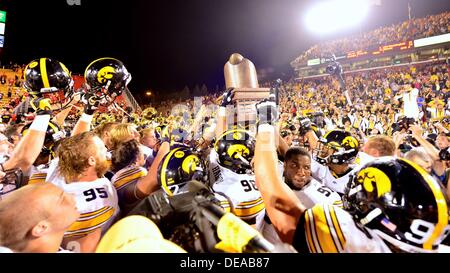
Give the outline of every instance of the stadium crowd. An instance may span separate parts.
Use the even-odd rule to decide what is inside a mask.
[[[17,105],[2,108],[0,134],[0,252],[233,252],[297,252],[301,253],[342,252],[448,252],[449,214],[448,206],[450,170],[450,69],[448,63],[437,61],[428,63],[345,74],[344,85],[332,76],[315,79],[268,82],[262,85],[270,88],[269,96],[255,104],[256,119],[246,123],[236,122],[233,118],[235,89],[229,88],[221,94],[183,100],[170,100],[138,110],[114,102],[125,92],[132,77],[122,62],[111,57],[94,60],[86,69],[84,87],[74,91],[70,69],[55,59],[39,58],[22,68],[23,78],[12,78],[11,85],[19,82],[25,92],[15,94]],[[404,37],[395,35],[400,27],[414,33],[410,28],[418,28],[422,35],[435,35],[448,22],[449,12],[385,28],[385,41],[374,31],[363,38],[367,43],[384,42]]]
[[[341,56],[353,51],[370,49],[389,44],[408,41],[443,34],[450,32],[450,11],[435,15],[430,15],[423,18],[415,18],[396,24],[389,26],[381,27],[374,30],[336,40],[325,42],[311,47],[298,57],[294,62],[301,63],[306,63],[308,60],[327,56],[331,53]]]

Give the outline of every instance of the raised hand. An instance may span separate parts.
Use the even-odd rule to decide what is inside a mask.
[[[84,105],[84,112],[89,115],[93,115],[96,110],[97,110],[100,103],[100,98],[94,94],[90,93],[84,93],[86,94],[82,94],[80,100]]]
[[[44,115],[48,114],[50,115],[52,114],[51,101],[49,98],[38,97],[40,98],[35,98],[30,101],[30,104],[32,108],[33,108],[37,115]]]

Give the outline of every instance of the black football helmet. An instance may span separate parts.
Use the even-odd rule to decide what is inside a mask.
[[[163,189],[167,195],[171,196],[183,193],[186,189],[182,188],[190,181],[194,180],[202,182],[206,182],[206,172],[203,163],[197,154],[187,147],[180,147],[172,150],[165,156],[159,165],[157,179]]]
[[[341,130],[332,130],[319,139],[319,143],[317,148],[313,154],[313,158],[318,162],[323,165],[330,164],[349,164],[353,162],[357,155],[359,150],[359,144],[358,140],[354,137],[349,132]]]
[[[131,80],[131,75],[121,61],[113,58],[100,58],[89,64],[85,71],[85,77],[87,92],[92,92],[102,99],[107,100],[101,104],[112,103],[115,99],[115,98],[121,95]]]
[[[448,207],[448,201],[442,185],[435,180],[423,169],[414,163],[404,159],[391,157],[384,157],[375,160],[363,166],[356,173],[347,186],[344,197],[344,207],[353,217],[361,229],[367,228],[373,231],[383,239],[393,252],[431,252],[436,251],[440,242],[446,238],[450,230],[448,223],[449,214]]]
[[[45,156],[50,156],[51,159],[55,157],[55,153],[56,143],[63,139],[66,135],[64,130],[61,130],[59,126],[56,124],[50,121],[48,125],[43,146],[40,155]],[[22,136],[25,136],[28,132],[31,125],[31,123],[24,126],[21,132]]]
[[[256,140],[248,131],[239,129],[234,129],[225,132],[219,137],[214,146],[216,152],[217,152],[220,165],[233,171],[240,174],[245,173],[252,169],[251,164],[254,154]]]
[[[42,97],[51,94],[55,94],[55,97],[61,105],[60,108],[63,108],[70,103],[72,99],[74,82],[70,72],[64,64],[56,60],[48,58],[41,58],[32,61],[27,65],[24,71],[24,87],[33,98]]]

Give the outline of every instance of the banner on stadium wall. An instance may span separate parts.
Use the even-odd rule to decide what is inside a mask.
[[[446,34],[440,35],[414,40],[414,47],[420,47],[437,44],[443,43],[450,42],[450,33],[448,33]]]
[[[317,59],[308,60],[307,65],[308,66],[317,65],[321,63],[321,61],[318,57]]]
[[[5,11],[1,11],[0,9],[0,22],[5,23],[6,21],[6,13]]]

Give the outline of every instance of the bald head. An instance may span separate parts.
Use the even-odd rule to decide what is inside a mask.
[[[41,247],[46,252],[50,252],[57,251],[63,234],[68,225],[72,223],[77,219],[78,215],[73,197],[65,194],[63,190],[49,183],[41,183],[43,184],[28,185],[17,190],[11,193],[0,202],[0,245],[7,247],[18,252],[34,252],[29,247],[30,242],[46,237],[50,237],[57,240],[45,240],[48,245],[43,244]],[[59,234],[61,234],[61,238],[54,238],[55,232]]]

